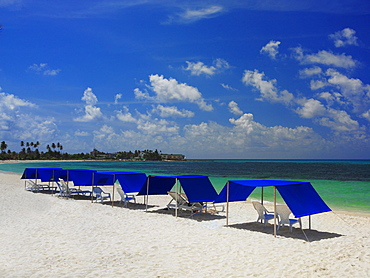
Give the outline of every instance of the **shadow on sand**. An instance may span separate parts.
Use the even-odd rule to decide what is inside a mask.
[[[207,221],[223,219],[225,218],[225,216],[221,216],[217,214],[208,212],[198,213],[191,215],[191,212],[182,210],[178,210],[178,214],[177,217],[190,219],[198,221]],[[162,214],[175,216],[175,210],[173,209],[163,208],[163,207],[157,210],[153,210],[147,211],[150,213],[157,213]]]
[[[282,237],[289,238],[298,239],[310,242],[339,237],[344,235],[335,233],[325,232],[314,230],[305,229],[301,230],[300,228],[293,228],[292,232],[289,231],[289,227],[285,226],[280,228],[277,232],[277,236]],[[241,223],[229,225],[229,227],[233,228],[246,230],[265,233],[265,234],[269,234],[274,235],[274,225],[268,223],[265,228],[262,223],[254,222],[250,222],[248,223]]]
[[[149,205],[147,206],[144,204],[138,203],[134,203],[130,202],[125,205],[120,201],[115,201],[114,200],[113,205],[111,201],[107,201],[102,203],[104,205],[119,207],[132,210],[141,210],[150,209],[156,206],[153,205]]]

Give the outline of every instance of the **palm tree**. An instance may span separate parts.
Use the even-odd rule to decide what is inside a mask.
[[[2,141],[0,147],[1,151],[4,152],[5,152],[6,148],[7,150],[7,145],[5,141]]]

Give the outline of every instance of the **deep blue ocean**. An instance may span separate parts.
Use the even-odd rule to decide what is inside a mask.
[[[370,160],[189,160],[187,161],[114,161],[50,162],[20,163],[0,164],[0,170],[22,173],[25,168],[60,167],[66,169],[92,169],[100,171],[125,171],[142,172],[147,174],[167,176],[189,174],[207,175],[218,192],[228,180],[271,179],[305,181],[309,181],[315,188],[327,204],[333,209],[339,209],[363,212],[370,212]],[[265,190],[265,199],[272,199],[272,191]],[[251,197],[259,197],[258,188]]]

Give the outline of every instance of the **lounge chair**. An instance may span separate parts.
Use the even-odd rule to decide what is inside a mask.
[[[124,205],[126,208],[127,206],[128,202],[133,201],[135,204],[136,202],[136,200],[135,195],[131,194],[130,195],[126,193],[121,189],[123,188],[117,187],[117,191],[119,194],[121,198],[120,202],[121,201]]]
[[[106,192],[105,192],[99,187],[93,187],[93,192],[95,195],[95,199],[96,201],[100,201],[102,203],[106,200],[107,200],[111,201],[111,197],[110,193]]]
[[[298,223],[300,224],[300,228],[302,228],[301,220],[300,218],[296,219],[290,219],[289,217],[291,213],[290,209],[285,205],[277,205],[276,210],[277,214],[279,218],[278,229],[279,230],[281,226],[283,226],[286,224],[288,224],[290,229],[290,232],[292,232],[292,225],[296,223]]]
[[[257,202],[252,202],[252,203],[258,214],[258,216],[257,223],[259,220],[263,221],[264,225],[265,227],[267,223],[267,221],[272,219],[274,218],[274,214],[270,214],[274,212],[272,212],[268,211],[261,203]]]
[[[168,192],[168,193],[172,198],[172,200],[167,204],[167,208],[170,209],[177,209],[189,211],[191,212],[190,218],[194,215],[203,211],[204,205],[201,203],[192,203],[188,202],[186,196],[185,198],[183,194],[180,194],[176,192]]]
[[[196,206],[203,207],[203,209],[205,212],[209,212],[214,213],[224,212],[225,208],[226,207],[222,204],[216,204],[213,202],[203,203],[199,203],[200,202],[196,203],[192,203],[192,204],[196,204]],[[187,203],[190,203],[187,198],[186,194],[182,193],[179,193]]]
[[[49,185],[46,185],[38,184],[32,180],[26,180],[25,185],[25,189],[29,191],[36,192],[50,190],[56,191],[56,187],[53,187]]]
[[[59,181],[56,181],[57,186],[58,184],[59,191],[57,195],[59,197],[71,197],[74,195],[78,195],[91,196],[91,191],[85,190],[79,190],[75,188],[69,188],[69,187],[65,182],[65,181],[60,179]]]

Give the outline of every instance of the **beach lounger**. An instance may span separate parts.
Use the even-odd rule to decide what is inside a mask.
[[[224,212],[225,208],[224,204],[219,204],[221,203],[216,204],[213,202],[209,202],[207,203],[193,203],[198,205],[196,206],[199,206],[203,207],[203,211],[208,212],[215,213]],[[191,203],[188,200],[187,195],[183,193],[179,193],[187,203]]]
[[[65,181],[60,179],[60,180],[55,183],[58,185],[59,191],[57,194],[58,197],[71,197],[74,195],[78,195],[91,196],[91,191],[85,190],[79,190],[75,188],[70,188],[65,182]]]
[[[100,201],[102,203],[106,200],[107,200],[111,201],[111,197],[110,193],[106,192],[105,192],[99,187],[93,187],[93,194],[95,194],[95,199],[96,201]]]
[[[279,231],[280,227],[285,225],[285,224],[289,225],[290,231],[291,233],[292,231],[292,225],[298,223],[300,224],[300,228],[302,228],[301,220],[300,218],[290,219],[289,217],[291,213],[291,210],[285,205],[277,205],[276,210],[279,220],[278,225],[278,229]]]
[[[257,222],[259,222],[261,220],[264,224],[265,227],[267,223],[267,222],[272,219],[274,218],[274,214],[270,214],[274,212],[272,212],[268,211],[261,203],[257,202],[252,202],[253,205],[258,214],[258,217]]]
[[[121,198],[121,200],[120,200],[124,205],[126,207],[128,203],[128,202],[133,201],[135,204],[136,202],[136,200],[135,195],[131,194],[130,195],[126,193],[121,189],[123,188],[117,187],[117,191],[119,194]]]
[[[29,191],[36,192],[44,191],[48,190],[52,190],[55,191],[56,189],[56,187],[53,187],[49,185],[44,185],[35,183],[33,180],[26,180],[25,183],[25,189]]]
[[[172,200],[167,204],[167,208],[170,209],[176,209],[176,208],[181,210],[190,211],[191,213],[190,217],[191,217],[196,214],[202,212],[204,207],[202,203],[192,203],[188,202],[186,196],[185,198],[183,194],[180,194],[176,192],[168,192],[168,193],[172,198]]]

